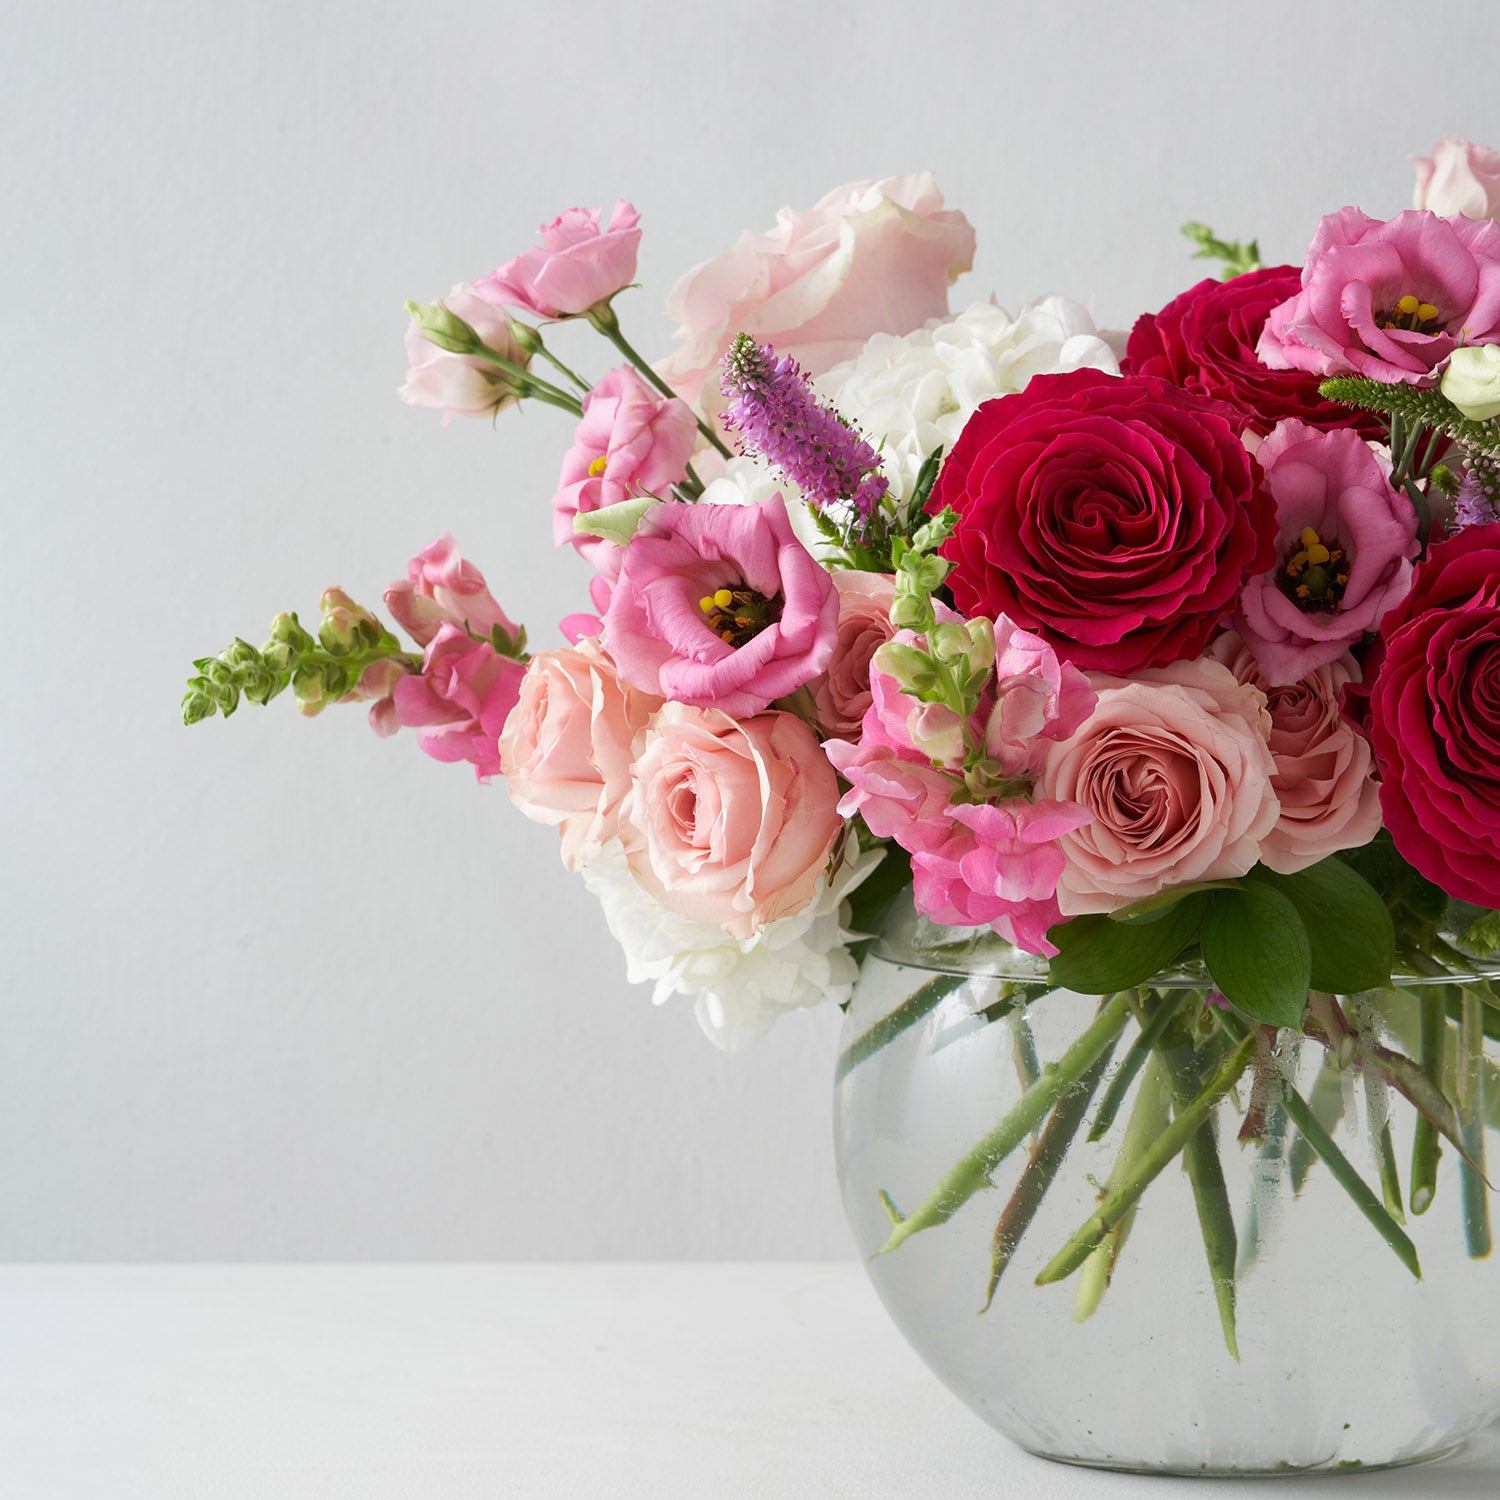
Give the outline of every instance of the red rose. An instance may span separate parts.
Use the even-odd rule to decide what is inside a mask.
[[[1453,896],[1490,908],[1500,908],[1500,523],[1468,528],[1434,547],[1416,571],[1412,592],[1385,615],[1365,673],[1365,717],[1382,783],[1380,797],[1384,819],[1399,852],[1418,871]]]
[[[1233,607],[1246,578],[1275,564],[1275,508],[1238,436],[1238,421],[1230,409],[1146,376],[1113,377],[1091,369],[1034,377],[1022,393],[987,402],[971,417],[943,466],[930,503],[934,511],[950,506],[960,515],[957,529],[943,550],[954,566],[949,580],[957,606],[964,615],[1004,616],[1045,639],[1074,665],[1121,674],[1199,654]]]
[[[1318,393],[1319,377],[1297,370],[1271,370],[1256,355],[1256,346],[1270,311],[1301,291],[1301,274],[1295,266],[1277,266],[1237,276],[1226,282],[1208,278],[1181,294],[1158,313],[1142,315],[1133,328],[1121,366],[1123,373],[1149,375],[1232,405],[1243,415],[1244,423],[1264,436],[1282,419],[1293,418],[1323,429],[1354,427],[1371,436],[1384,436],[1384,424],[1369,414],[1324,400]]]

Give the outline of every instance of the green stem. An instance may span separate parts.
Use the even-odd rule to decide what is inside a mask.
[[[560,360],[544,343],[540,349],[541,356],[567,379],[571,381],[585,396],[593,390],[593,386]]]
[[[1343,1070],[1337,1065],[1335,1044],[1334,1054],[1324,1058],[1310,1096],[1310,1109],[1326,1135],[1336,1129],[1343,1118],[1344,1110]],[[1289,1156],[1290,1177],[1294,1197],[1300,1197],[1309,1174],[1319,1155],[1314,1145],[1304,1137],[1299,1137],[1292,1145]]]
[[[1241,1239],[1236,1267],[1237,1277],[1242,1279],[1256,1262],[1263,1239],[1270,1229],[1270,1220],[1280,1206],[1280,1193],[1288,1139],[1288,1118],[1280,1100],[1284,1084],[1278,1074],[1275,1089],[1277,1098],[1267,1107],[1264,1135],[1251,1170],[1251,1192],[1244,1233]]]
[[[835,1084],[839,1083],[856,1067],[912,1026],[924,1018],[951,994],[966,982],[966,976],[943,974],[935,977],[920,987],[899,1006],[852,1043],[838,1059],[835,1070]]]
[[[1404,1202],[1389,1113],[1390,1089],[1378,1078],[1366,1074],[1364,1079],[1367,1113],[1374,1146],[1384,1206],[1396,1222],[1405,1224]]]
[[[1419,1058],[1422,1071],[1437,1093],[1446,1098],[1445,1083],[1446,999],[1440,986],[1428,986],[1420,994],[1420,1031]],[[1436,1191],[1438,1163],[1441,1155],[1440,1135],[1436,1124],[1425,1112],[1418,1116],[1414,1132],[1409,1206],[1414,1214],[1421,1215],[1429,1209]]]
[[[1122,1060],[1106,1091],[1088,1138],[1092,1143],[1102,1139],[1111,1127],[1134,1079],[1178,1010],[1165,996],[1158,996],[1156,1009],[1148,1018]]]
[[[1483,1174],[1485,1162],[1485,1096],[1483,1008],[1481,1000],[1466,987],[1462,994],[1457,1102],[1467,1159],[1461,1165],[1461,1189],[1466,1246],[1470,1257],[1478,1260],[1489,1255],[1493,1247],[1488,1190]]]
[[[1040,1075],[1041,1069],[1034,1038],[1025,1010],[1021,1009],[1014,1012],[1011,1022],[1013,1046],[1013,1055],[1019,1081],[1024,1089],[1030,1088]]]
[[[1220,1100],[1229,1092],[1248,1066],[1256,1045],[1253,1034],[1247,1034],[1223,1061],[1190,1105],[1181,1111],[1163,1133],[1148,1148],[1125,1181],[1108,1193],[1096,1210],[1036,1279],[1041,1286],[1065,1279],[1084,1262],[1103,1238],[1117,1225],[1159,1173],[1175,1158]]]
[[[582,406],[574,396],[540,377],[530,370],[521,367],[486,346],[477,346],[473,352],[479,357],[503,370],[514,377],[518,395],[523,398],[538,399],[566,410],[575,415],[582,415]]]
[[[1126,996],[1118,993],[1106,1002],[1096,1018],[1056,1063],[1046,1065],[1036,1083],[1024,1093],[1014,1108],[948,1172],[924,1202],[896,1228],[877,1254],[891,1253],[912,1234],[948,1221],[988,1180],[990,1174],[1083,1075],[1122,1030],[1129,1013]]]

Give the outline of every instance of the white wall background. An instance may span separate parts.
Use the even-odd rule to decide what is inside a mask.
[[[405,739],[376,742],[354,710],[303,723],[285,702],[185,731],[176,716],[188,663],[338,583],[372,603],[413,551],[449,527],[539,642],[584,595],[582,566],[549,547],[547,503],[569,426],[545,407],[490,428],[400,406],[402,299],[432,297],[512,256],[561,207],[633,198],[647,230],[626,324],[645,350],[665,351],[661,299],[679,271],[840,182],[928,166],[980,231],[977,265],[954,299],[1067,291],[1120,327],[1199,277],[1175,231],[1190,216],[1298,261],[1319,213],[1351,201],[1382,217],[1408,205],[1410,152],[1449,132],[1500,144],[1500,5],[1469,3],[891,3],[369,3],[98,4],[0,5],[0,491],[8,642],[0,768],[0,1257],[17,1258],[835,1257],[849,1253],[832,1183],[827,1094],[837,1015],[795,1016],[755,1054],[726,1059],[700,1037],[687,1004],[657,1012],[631,987],[589,896],[558,866],[554,836]],[[568,330],[574,361],[603,372],[585,330]]]

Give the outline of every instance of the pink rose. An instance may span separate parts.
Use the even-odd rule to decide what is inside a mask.
[[[649,720],[632,772],[632,788],[620,834],[635,879],[669,911],[689,920],[720,924],[733,938],[748,939],[768,923],[800,910],[810,900],[843,824],[836,807],[837,781],[808,724],[790,713],[772,711],[738,721],[718,709],[668,703]]]
[[[1044,760],[1049,743],[1067,739],[1091,713],[1097,699],[1084,673],[1069,663],[1062,662],[1042,638],[1021,629],[1003,615],[994,622],[996,657],[986,701],[990,704],[982,737],[986,756],[997,762],[1003,775],[1013,777],[1035,774]]]
[[[573,445],[564,457],[558,490],[553,498],[554,540],[558,547],[570,543],[608,577],[616,576],[623,549],[602,539],[574,534],[574,516],[626,501],[643,491],[664,497],[671,486],[684,479],[696,438],[696,418],[683,402],[660,397],[632,368],[624,367],[609,373],[583,400],[583,415],[575,429]]]
[[[414,321],[405,329],[404,344],[409,367],[406,381],[397,394],[410,405],[444,408],[444,426],[456,414],[475,417],[490,417],[515,400],[513,376],[498,366],[478,356],[445,351],[426,339]],[[460,284],[437,303],[467,322],[491,350],[523,369],[528,367],[529,356],[511,339],[504,314],[482,299],[469,284]]]
[[[1241,684],[1218,662],[1196,658],[1137,673],[1132,680],[1090,675],[1099,700],[1093,714],[1068,740],[1050,747],[1037,788],[1041,798],[1081,804],[1093,821],[1061,837],[1067,864],[1056,890],[1061,911],[1067,915],[1113,911],[1181,883],[1243,876],[1258,862],[1262,842],[1277,824],[1280,808],[1271,782],[1276,769],[1268,744],[1270,723],[1260,691]]]
[[[1418,548],[1416,511],[1408,498],[1390,487],[1389,462],[1349,430],[1323,431],[1289,419],[1279,424],[1261,444],[1256,455],[1276,507],[1278,561],[1272,569],[1246,581],[1234,623],[1271,684],[1297,683],[1317,666],[1333,661],[1377,626],[1383,613],[1408,593]]]
[[[826,670],[837,638],[838,597],[830,577],[793,533],[779,493],[764,503],[740,506],[665,501],[653,507],[627,549],[604,619],[605,642],[624,679],[641,690],[686,704],[711,705],[737,717],[751,716]]]
[[[1407,211],[1382,224],[1351,207],[1324,217],[1315,233],[1302,274],[1301,291],[1269,313],[1256,350],[1271,369],[1299,369],[1322,376],[1361,375],[1386,383],[1433,384],[1441,366],[1459,345],[1500,341],[1500,222],[1459,217],[1443,218],[1426,211]]]
[[[893,579],[887,575],[841,569],[832,575],[838,601],[837,633],[832,657],[825,673],[808,684],[817,708],[819,725],[827,736],[843,739],[858,736],[864,715],[871,704],[871,660],[876,650],[896,634],[890,615],[894,592]]]
[[[391,696],[398,725],[425,729],[418,742],[425,753],[442,762],[472,762],[478,779],[485,782],[501,770],[498,742],[508,716],[518,698],[525,668],[517,661],[500,655],[487,642],[473,639],[460,625],[445,622],[427,644],[421,674],[403,677],[395,683]]]
[[[395,582],[384,593],[385,604],[397,621],[418,644],[428,646],[444,624],[456,625],[481,638],[488,638],[496,625],[514,639],[519,631],[489,592],[484,577],[476,567],[462,558],[451,533],[445,533],[410,561],[407,580]]]
[[[1051,957],[1059,950],[1047,940],[1047,930],[1063,918],[1055,894],[1066,862],[1059,841],[1089,821],[1089,813],[1077,804],[1012,800],[1002,804],[954,806],[947,833],[940,839],[912,854],[914,902],[918,911],[945,926],[988,926],[1028,952]]]
[[[1500,151],[1459,138],[1448,137],[1438,142],[1430,158],[1411,157],[1416,176],[1413,207],[1446,216],[1463,215],[1475,219],[1500,218]]]
[[[543,245],[524,252],[476,284],[478,295],[495,304],[518,308],[546,321],[579,315],[616,294],[634,281],[640,237],[639,216],[632,205],[621,200],[615,204],[608,226],[601,228],[601,209],[571,208],[538,230]]]
[[[718,363],[741,330],[796,360],[810,376],[856,355],[874,333],[904,334],[947,312],[947,287],[972,264],[976,236],[961,213],[942,210],[942,199],[930,172],[911,176],[851,184],[828,193],[811,211],[781,210],[775,229],[761,235],[745,232],[732,250],[687,272],[669,295],[667,311],[680,320],[680,347],[660,367],[665,378],[687,400],[709,411],[721,407]]]
[[[1293,874],[1340,850],[1360,847],[1374,837],[1382,823],[1372,750],[1367,739],[1340,714],[1343,686],[1359,680],[1358,666],[1348,654],[1313,669],[1306,677],[1291,685],[1270,685],[1262,675],[1250,650],[1236,634],[1228,631],[1211,645],[1209,655],[1226,666],[1240,682],[1264,691],[1270,720],[1269,747],[1276,767],[1271,784],[1281,806],[1277,824],[1261,842],[1261,861],[1280,874]]]
[[[510,798],[529,819],[559,827],[564,865],[572,871],[583,867],[619,830],[619,806],[629,788],[633,741],[660,703],[621,684],[613,663],[595,639],[586,639],[574,648],[539,653],[531,658],[520,687],[519,698],[498,741],[501,766]]]

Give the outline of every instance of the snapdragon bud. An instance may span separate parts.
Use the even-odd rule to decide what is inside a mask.
[[[269,632],[270,642],[286,645],[294,654],[302,654],[312,646],[312,637],[300,624],[295,613],[282,612],[273,619]]]
[[[423,304],[408,300],[403,306],[424,338],[438,348],[450,353],[468,354],[486,346],[471,325],[438,302]]]
[[[899,642],[888,642],[877,648],[871,662],[875,669],[894,679],[902,690],[920,697],[939,691],[941,679],[937,668],[928,655],[919,649]]]
[[[506,330],[513,342],[528,356],[533,356],[543,351],[545,346],[539,330],[524,323],[509,315],[506,319]]]
[[[359,647],[376,645],[383,634],[383,628],[371,613],[338,588],[325,590],[320,602],[323,617],[319,628],[319,641],[331,655],[344,655]]]
[[[1441,382],[1441,393],[1469,420],[1482,423],[1500,415],[1500,344],[1462,346],[1454,350]]]
[[[987,675],[995,659],[995,642],[992,622],[982,617],[966,622],[943,622],[933,625],[926,634],[931,652],[942,661],[954,664],[964,662],[968,675]]]

